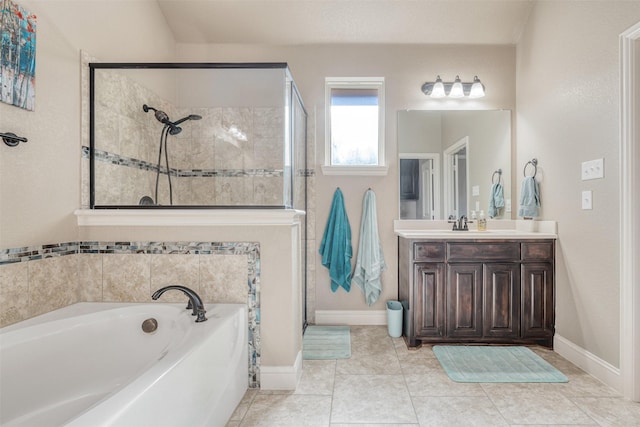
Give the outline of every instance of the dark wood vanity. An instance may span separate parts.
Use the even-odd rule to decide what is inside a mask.
[[[554,293],[555,239],[491,239],[469,238],[441,239],[399,237],[399,298],[404,308],[403,334],[408,347],[417,347],[424,343],[459,343],[536,344],[552,348],[554,331]]]

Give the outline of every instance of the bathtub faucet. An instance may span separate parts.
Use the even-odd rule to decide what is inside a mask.
[[[189,299],[189,304],[187,305],[187,309],[193,309],[192,315],[197,317],[195,322],[203,322],[207,320],[205,315],[206,311],[203,304],[202,300],[198,294],[191,289],[184,286],[176,285],[171,285],[159,289],[153,293],[152,298],[153,300],[157,300],[163,293],[169,290],[178,290],[183,292]]]

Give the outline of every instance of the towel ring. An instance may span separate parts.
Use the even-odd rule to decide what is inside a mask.
[[[492,180],[491,178],[492,184],[495,184],[497,182],[494,182],[495,175],[498,174],[498,185],[500,182],[502,173],[502,169],[499,169],[495,171],[494,172],[492,175]]]
[[[526,170],[527,167],[530,163],[534,168],[534,172],[532,176],[534,179],[537,173],[537,166],[538,162],[536,158],[531,159],[533,160],[527,162],[524,167],[523,172],[524,176],[527,177]]]

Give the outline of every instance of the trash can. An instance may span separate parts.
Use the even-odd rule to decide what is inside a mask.
[[[400,337],[402,333],[403,308],[401,303],[398,301],[389,300],[391,301],[387,301],[387,318],[388,334],[392,337]]]

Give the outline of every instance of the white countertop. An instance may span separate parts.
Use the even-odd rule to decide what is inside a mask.
[[[412,239],[527,239],[557,239],[557,225],[555,221],[509,220],[487,220],[487,231],[477,231],[476,224],[469,224],[469,231],[452,231],[452,225],[445,221],[403,220],[395,220],[394,225],[394,233],[400,237]]]

